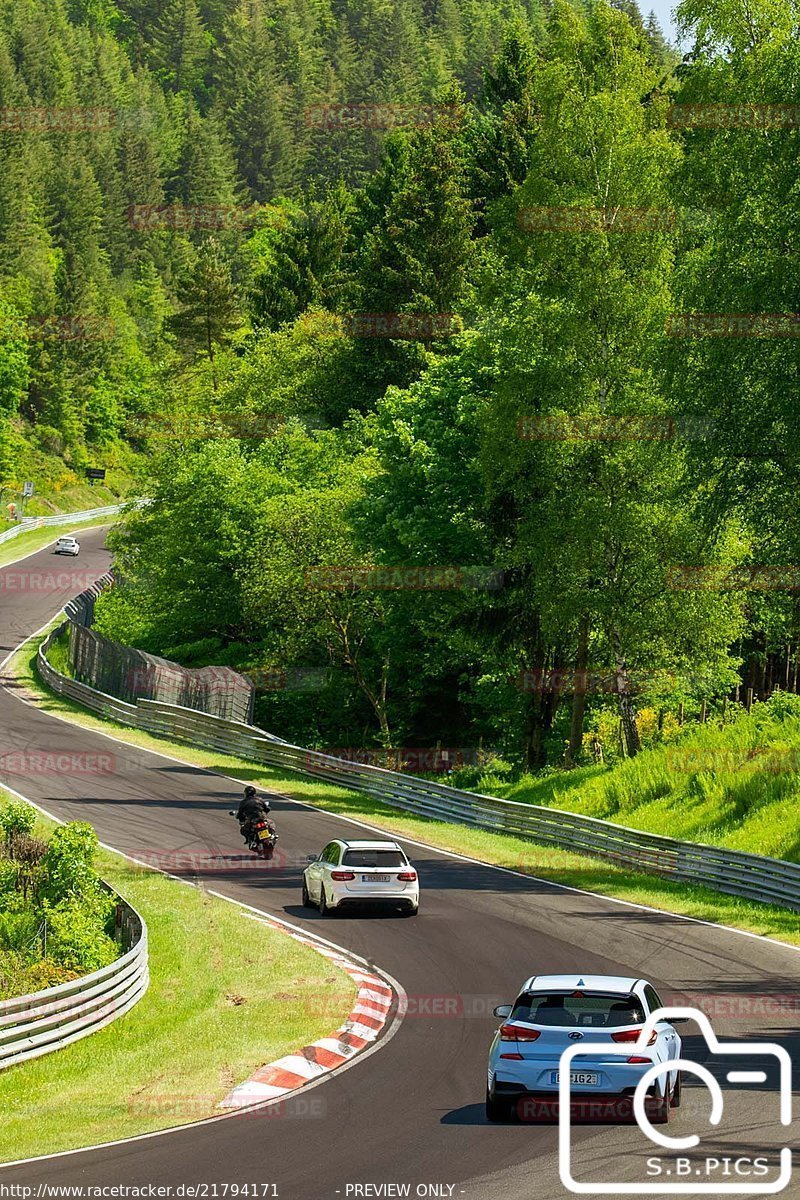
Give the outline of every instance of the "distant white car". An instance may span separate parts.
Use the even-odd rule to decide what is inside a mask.
[[[377,904],[401,909],[405,916],[415,916],[419,908],[419,882],[417,873],[401,847],[394,841],[336,840],[329,843],[319,856],[309,856],[309,866],[304,870],[302,893],[303,905],[317,905],[322,915],[346,906]]]
[[[575,1062],[570,1072],[571,1096],[577,1101],[632,1098],[639,1080],[653,1065],[681,1058],[681,1040],[671,1021],[658,1020],[644,1049],[637,1045],[645,1021],[664,1004],[651,984],[644,979],[585,975],[537,976],[526,980],[514,1004],[499,1005],[493,1012],[503,1022],[495,1035],[489,1054],[486,1114],[490,1121],[509,1119],[522,1097],[533,1097],[544,1101],[558,1099],[561,1055],[566,1048],[584,1040],[591,1045],[605,1042],[609,1046]],[[669,1121],[670,1110],[681,1103],[681,1075],[679,1069],[666,1070],[652,1092],[659,1122]],[[632,1047],[627,1057],[619,1048]],[[686,1019],[674,1018],[676,1025]]]
[[[80,552],[80,545],[76,538],[69,536],[65,536],[58,539],[55,546],[54,553],[59,554],[65,554],[73,556],[77,556]]]

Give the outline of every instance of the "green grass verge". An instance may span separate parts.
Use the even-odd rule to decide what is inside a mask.
[[[399,812],[358,792],[289,772],[259,765],[246,760],[173,742],[102,720],[72,702],[62,700],[44,687],[34,668],[38,638],[15,656],[8,669],[28,690],[39,697],[40,707],[89,728],[113,734],[131,744],[173,755],[187,763],[282,792],[298,800],[437,847],[542,878],[622,900],[723,924],[800,946],[800,918],[794,912],[722,895],[705,888],[684,885],[617,868],[607,863],[505,835],[487,833]]]
[[[512,784],[490,776],[468,778],[467,771],[456,773],[455,782],[508,800],[555,807],[663,835],[800,862],[800,697],[777,693],[770,701],[754,705],[750,714],[743,713],[724,727],[715,722],[688,728],[677,740],[643,751],[635,758],[610,767],[592,766],[535,777],[530,775]]]
[[[21,534],[5,543],[0,543],[0,567],[6,566],[47,546],[63,535],[72,534],[79,530],[98,527],[98,518],[61,527],[45,527]],[[103,526],[115,523],[120,517],[110,516],[102,520]],[[61,562],[67,561],[62,558]]]
[[[356,988],[348,976],[320,955],[282,933],[247,918],[239,907],[130,863],[115,853],[102,850],[97,861],[102,876],[142,914],[149,929],[151,985],[131,1012],[103,1030],[45,1058],[0,1071],[0,1162],[56,1152],[172,1126],[214,1115],[219,1101],[258,1067],[332,1032],[351,1010]]]

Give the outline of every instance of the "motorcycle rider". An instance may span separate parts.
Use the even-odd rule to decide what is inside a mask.
[[[268,827],[271,833],[276,833],[276,828],[269,816],[270,807],[269,802],[258,797],[256,790],[253,786],[247,785],[244,790],[244,795],[240,803],[236,814],[244,840],[249,843],[252,836],[252,828],[255,823],[262,820],[266,821]]]

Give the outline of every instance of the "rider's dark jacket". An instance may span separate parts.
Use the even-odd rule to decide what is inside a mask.
[[[247,822],[247,823],[267,817],[268,811],[263,801],[256,797],[245,797],[240,803],[237,812],[237,817],[240,822]]]

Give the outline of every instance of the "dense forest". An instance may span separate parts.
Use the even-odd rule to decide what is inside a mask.
[[[488,747],[529,768],[626,753],[711,710],[731,715],[752,696],[798,687],[800,540],[794,490],[799,467],[798,346],[799,11],[795,0],[684,0],[678,11],[688,51],[679,56],[631,0],[282,0],[0,0],[0,481],[14,477],[24,445],[32,441],[76,464],[120,444],[139,462],[139,489],[155,500],[114,536],[121,582],[97,609],[105,634],[190,664],[226,664],[256,672],[260,723],[309,745]]]

